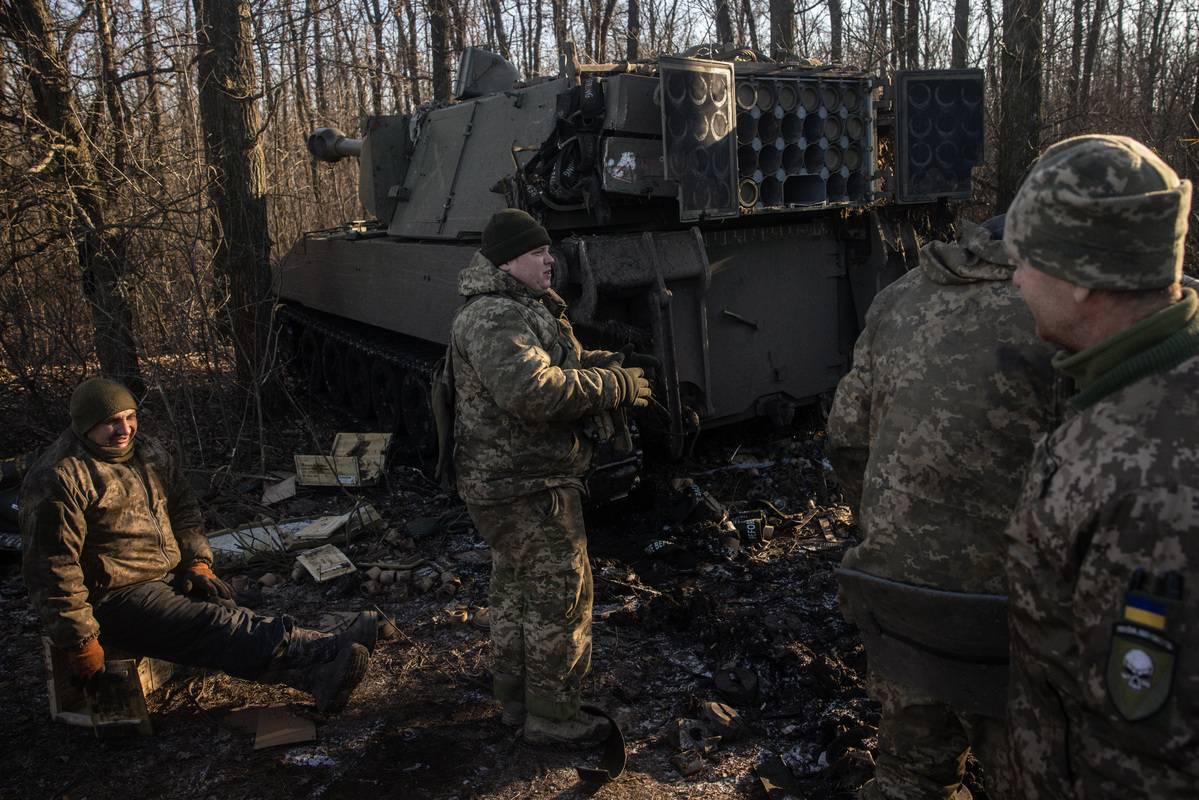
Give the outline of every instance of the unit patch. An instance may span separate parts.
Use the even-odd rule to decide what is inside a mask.
[[[1106,683],[1108,694],[1119,713],[1129,721],[1142,720],[1156,713],[1165,703],[1171,692],[1177,645],[1167,637],[1167,605],[1162,597],[1139,590],[1146,581],[1142,573],[1134,576],[1130,591],[1126,594],[1121,621],[1113,626],[1106,672]]]

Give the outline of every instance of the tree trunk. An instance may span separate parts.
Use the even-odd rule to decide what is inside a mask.
[[[907,42],[906,7],[905,0],[890,0],[891,4],[892,58],[892,66],[896,69],[904,69],[908,67],[907,58]]]
[[[430,0],[428,8],[432,83],[434,100],[448,102],[450,98],[450,69],[449,60],[450,50],[449,33],[450,24],[447,0]]]
[[[716,36],[718,43],[722,44],[734,42],[734,38],[732,28],[732,20],[729,5],[729,0],[717,0],[716,4],[715,17]]]
[[[626,60],[635,62],[639,57],[639,40],[641,32],[640,13],[640,0],[628,0],[626,35]]]
[[[833,63],[840,63],[843,59],[843,9],[841,0],[828,0],[830,33],[830,58]]]
[[[955,0],[952,40],[951,67],[957,69],[965,68],[968,56],[970,0]]]
[[[504,25],[500,0],[489,0],[489,4],[491,11],[497,44],[500,54],[506,59],[511,61],[512,57],[509,44]]]
[[[1088,31],[1083,63],[1079,102],[1084,114],[1089,101],[1097,51],[1104,23],[1104,16],[1106,5],[1105,0],[1095,0],[1095,5],[1091,21],[1091,25]]]
[[[615,10],[615,0],[606,0],[602,15],[599,22],[596,39],[595,57],[599,63],[604,63],[607,59],[607,53],[606,49],[612,22]]]
[[[112,181],[123,182],[128,174],[129,162],[128,112],[120,87],[116,66],[108,0],[95,0],[95,10],[100,59],[100,78],[105,104],[112,127],[112,156],[110,160],[112,175],[102,176],[106,183]]]
[[[28,67],[27,73],[37,122],[44,129],[63,179],[61,190],[71,217],[66,235],[79,231],[75,247],[94,328],[94,346],[102,371],[140,393],[144,388],[139,373],[137,345],[133,332],[133,312],[121,284],[128,271],[123,232],[113,229],[107,220],[109,197],[96,167],[90,141],[81,124],[64,54],[60,52],[45,0],[1,0],[0,5],[0,31],[12,39]]]
[[[920,12],[919,7],[920,0],[908,0],[908,4],[906,16],[906,24],[905,39],[906,51],[905,62],[910,69],[918,69],[920,64],[919,53],[920,38],[919,33]]]
[[[268,234],[265,161],[258,137],[260,126],[248,0],[194,0],[196,11],[197,60],[200,116],[204,131],[206,160],[210,173],[209,195],[215,219],[214,263],[226,297],[240,389],[256,398],[266,360],[264,356],[270,327],[270,238]]]
[[[750,45],[753,50],[760,52],[758,33],[756,23],[756,18],[751,4],[751,0],[743,0],[743,6],[745,11],[747,28],[749,33]]]
[[[779,58],[782,53],[791,54],[795,52],[795,25],[794,4],[789,0],[770,0],[769,7],[771,30],[771,58]]]
[[[1003,0],[1003,44],[1001,54],[1002,79],[997,170],[997,214],[1007,210],[1027,171],[1039,153],[1041,120],[1042,25],[1043,17],[1042,0]]]
[[[371,0],[367,6],[367,11],[373,39],[373,48],[370,60],[370,72],[371,106],[373,115],[378,116],[383,113],[382,94],[383,94],[385,53],[383,41],[383,25],[384,17],[379,0]],[[304,69],[305,65],[297,65],[298,70]]]
[[[162,128],[162,106],[160,97],[159,84],[156,73],[156,58],[155,49],[156,31],[149,0],[141,0],[141,17],[142,52],[144,67],[146,72],[145,87],[146,106],[148,121],[147,153],[152,156],[147,160],[153,172],[157,173],[160,165],[156,156],[163,149]]]
[[[1080,93],[1082,62],[1084,5],[1086,0],[1072,0],[1071,55],[1070,70],[1067,83],[1068,111],[1067,129],[1072,131],[1077,129],[1081,98]]]

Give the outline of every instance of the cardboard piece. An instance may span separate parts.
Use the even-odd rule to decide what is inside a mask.
[[[69,668],[62,652],[53,647],[48,637],[42,637],[42,648],[47,677],[47,685],[50,716],[56,721],[78,726],[96,728],[98,735],[103,733],[94,721],[88,700],[82,689],[71,682]],[[148,658],[127,659],[118,657],[106,660],[106,670],[121,676],[132,698],[129,703],[138,720],[128,724],[140,733],[149,734],[151,730],[145,697],[163,686],[173,675],[174,665],[169,662]],[[100,708],[106,717],[111,717],[110,709]],[[107,722],[101,718],[100,726]]]
[[[313,741],[317,738],[314,721],[292,714],[286,707],[273,706],[258,710],[256,733],[254,745],[255,750],[276,746]]]
[[[387,450],[393,436],[389,433],[343,433],[336,434],[330,455],[294,455],[297,485],[310,486],[331,486],[354,487],[376,483],[383,473]]]
[[[280,481],[266,486],[265,485],[261,501],[265,505],[270,505],[295,496],[296,492],[296,475],[291,475]]]
[[[287,542],[290,547],[303,546],[327,540],[343,528],[347,536],[372,527],[382,522],[382,517],[370,503],[362,503],[350,511],[340,515],[320,517],[299,530],[289,535]]]
[[[299,554],[296,559],[318,583],[324,582],[343,575],[355,572],[357,567],[334,545],[328,544],[317,548],[305,551]]]

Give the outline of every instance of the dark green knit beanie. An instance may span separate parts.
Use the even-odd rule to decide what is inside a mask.
[[[99,377],[86,380],[75,389],[70,400],[71,429],[79,436],[84,437],[92,427],[119,412],[137,408],[136,400],[130,391],[123,385],[114,381]]]
[[[498,212],[492,216],[483,233],[481,251],[482,255],[497,267],[539,247],[551,244],[551,239],[545,228],[526,212],[510,208]]]

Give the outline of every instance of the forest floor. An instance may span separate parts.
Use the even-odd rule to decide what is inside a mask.
[[[13,557],[0,564],[0,669],[5,719],[0,731],[1,798],[492,798],[668,798],[850,798],[871,773],[879,710],[864,692],[865,656],[855,630],[838,613],[833,569],[857,532],[821,452],[822,432],[739,426],[702,436],[687,460],[647,468],[645,486],[631,498],[586,512],[595,583],[594,649],[586,696],[620,721],[627,744],[628,766],[621,777],[597,790],[580,781],[574,767],[596,765],[600,751],[566,752],[530,748],[500,720],[499,707],[489,696],[487,631],[462,618],[487,605],[489,554],[469,525],[451,524],[429,533],[421,521],[456,518],[462,507],[410,466],[395,462],[378,487],[352,490],[302,488],[295,497],[268,507],[260,503],[262,479],[224,475],[223,489],[213,491],[212,473],[193,472],[213,529],[248,522],[346,512],[359,499],[371,502],[384,521],[340,545],[356,564],[424,561],[385,586],[367,582],[366,569],[324,584],[292,579],[290,563],[278,560],[219,570],[239,587],[239,601],[263,613],[289,613],[303,625],[327,626],[333,614],[377,607],[394,620],[400,634],[375,650],[367,677],[342,715],[323,716],[300,693],[195,670],[181,674],[149,698],[154,735],[99,740],[89,730],[50,721],[37,624]],[[254,750],[254,736],[234,726],[230,711],[282,705],[317,724],[314,742]],[[307,422],[273,422],[267,468],[291,471],[291,453],[312,451],[311,438],[330,443],[335,431],[362,429],[346,416],[327,411]],[[764,510],[774,538],[737,536],[714,521],[679,520],[691,502],[676,487],[686,477],[731,512]],[[744,728],[731,742],[698,729],[706,701],[722,701],[737,710]],[[773,776],[769,794],[759,774]],[[984,797],[972,772],[976,797]]]

